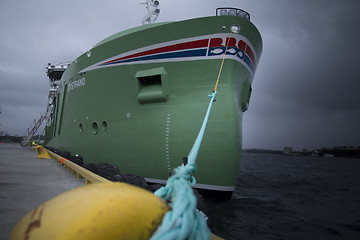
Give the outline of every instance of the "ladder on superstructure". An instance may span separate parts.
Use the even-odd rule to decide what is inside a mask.
[[[34,135],[38,129],[41,125],[43,121],[44,121],[46,117],[45,115],[41,115],[40,117],[32,129],[28,134],[28,135],[23,138],[21,142],[21,146],[23,146],[23,147],[27,146],[30,140]]]

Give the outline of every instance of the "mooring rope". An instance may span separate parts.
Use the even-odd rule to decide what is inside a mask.
[[[209,96],[211,99],[201,127],[196,139],[187,157],[188,163],[183,164],[175,169],[171,177],[167,181],[166,186],[159,189],[154,194],[170,202],[171,209],[164,217],[162,223],[151,238],[151,240],[176,239],[180,240],[187,239],[210,239],[210,235],[211,233],[208,227],[204,216],[200,211],[196,209],[197,201],[192,189],[192,187],[196,182],[194,175],[197,169],[196,160],[205,132],[212,106],[215,101],[219,80],[232,33],[230,33],[230,37],[228,39],[218,76],[214,89]]]

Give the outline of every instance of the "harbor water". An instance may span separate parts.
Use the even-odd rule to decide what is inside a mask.
[[[271,154],[249,153],[243,153],[243,158],[238,177],[236,189],[231,200],[227,201],[218,201],[210,200],[206,201],[210,210],[209,214],[212,220],[212,232],[226,239],[260,240],[269,239],[313,240],[324,239],[330,240],[335,239],[360,239],[360,159],[334,158],[295,156],[290,156]]]

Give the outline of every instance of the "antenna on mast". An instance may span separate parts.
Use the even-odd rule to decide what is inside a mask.
[[[142,22],[143,25],[154,23],[158,16],[160,12],[159,5],[159,1],[155,0],[146,0],[146,2],[145,3],[141,3],[139,4],[144,4],[148,5],[146,7],[148,11],[148,12],[143,19]]]

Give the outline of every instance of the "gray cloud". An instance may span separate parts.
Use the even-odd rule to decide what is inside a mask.
[[[358,136],[354,132],[360,132],[357,121],[360,117],[360,98],[358,92],[360,88],[359,80],[358,57],[356,53],[360,52],[358,42],[360,42],[359,32],[355,30],[360,21],[358,14],[359,8],[357,1],[340,2],[336,1],[308,1],[298,2],[278,1],[265,4],[266,11],[272,12],[274,18],[268,21],[261,21],[259,29],[264,39],[264,51],[253,86],[254,92],[249,111],[245,114],[244,123],[244,147],[254,147],[254,146],[280,149],[285,146],[294,146],[298,149],[324,146],[329,147],[336,145],[360,145]],[[263,11],[261,16],[267,15]]]

